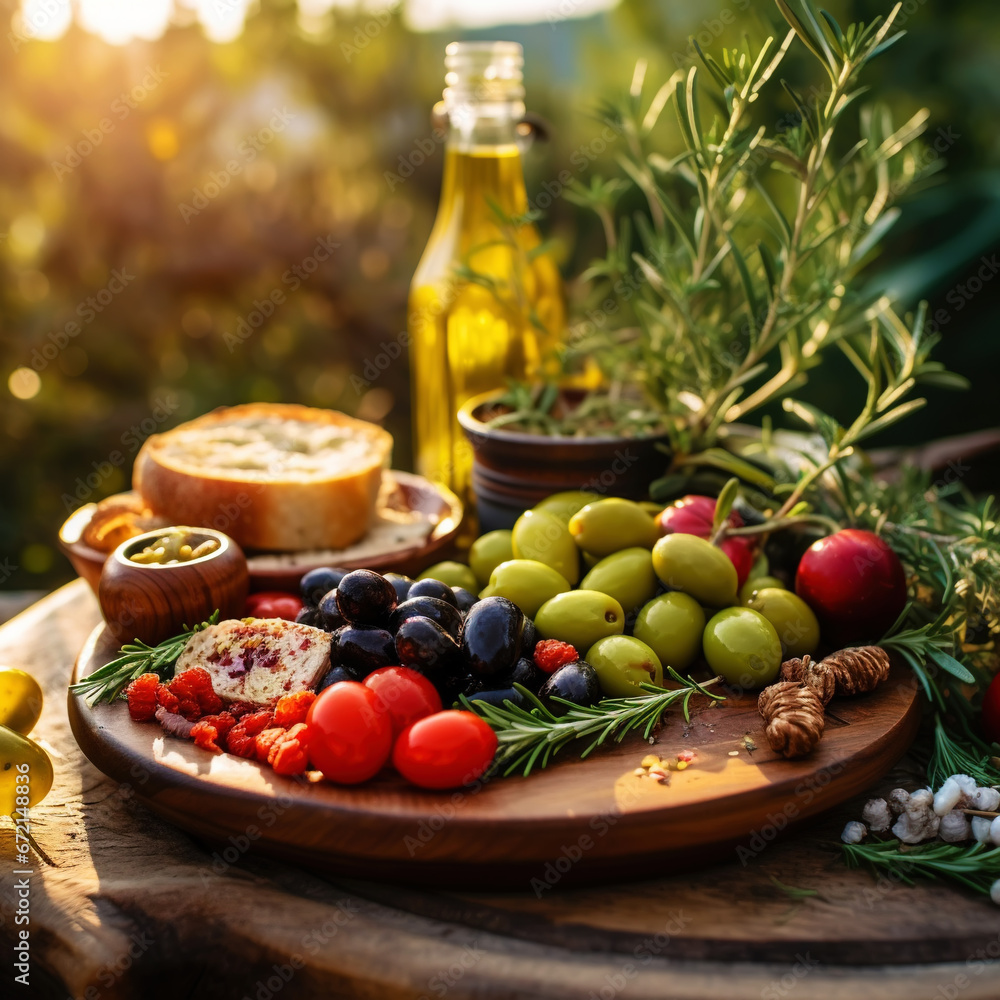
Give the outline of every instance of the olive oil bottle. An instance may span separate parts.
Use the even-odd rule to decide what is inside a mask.
[[[503,387],[509,378],[530,378],[541,373],[552,356],[565,322],[561,280],[555,262],[541,248],[538,232],[524,217],[528,209],[518,138],[518,125],[524,115],[521,45],[504,42],[451,43],[447,48],[444,106],[449,122],[441,197],[433,230],[412,281],[408,306],[415,457],[419,473],[446,484],[467,500],[470,490],[471,452],[456,419],[457,410],[473,395]]]

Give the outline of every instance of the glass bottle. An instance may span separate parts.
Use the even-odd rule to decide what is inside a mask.
[[[444,103],[449,125],[441,197],[435,223],[411,285],[408,310],[416,468],[422,475],[448,485],[465,500],[469,495],[472,454],[456,420],[457,411],[471,396],[504,386],[509,378],[530,379],[541,373],[559,340],[565,320],[561,278],[549,254],[539,251],[540,239],[536,229],[522,217],[529,211],[516,128],[525,114],[521,45],[507,42],[453,42],[447,46]]]

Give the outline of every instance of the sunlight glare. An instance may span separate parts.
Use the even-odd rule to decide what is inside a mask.
[[[53,40],[62,36],[72,22],[72,10],[70,0],[25,0],[21,10],[19,30],[24,37],[46,40]]]
[[[150,39],[158,38],[168,25],[173,8],[172,0],[142,0],[141,4],[133,0],[80,0],[78,18],[81,27],[98,35],[111,44],[123,45],[135,38]]]

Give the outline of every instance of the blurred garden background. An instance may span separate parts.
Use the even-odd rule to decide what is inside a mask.
[[[395,466],[410,467],[409,392],[405,349],[399,352],[408,284],[434,218],[443,158],[429,115],[442,90],[444,46],[454,38],[509,39],[523,44],[528,107],[549,122],[551,135],[525,156],[530,198],[550,191],[543,229],[555,239],[564,274],[577,274],[601,249],[599,228],[557,191],[560,172],[616,171],[614,144],[601,139],[600,105],[627,92],[637,58],[648,60],[648,79],[661,81],[693,58],[692,37],[711,50],[779,24],[773,0],[409,0],[367,3],[306,0],[0,0],[0,331],[3,488],[0,492],[0,589],[44,589],[73,576],[54,543],[58,526],[77,506],[129,487],[131,461],[145,436],[223,404],[277,399],[331,407],[383,423],[396,436]],[[932,392],[930,406],[877,443],[915,442],[999,424],[997,318],[1000,301],[1000,23],[993,0],[905,1],[897,23],[909,36],[877,60],[867,81],[902,121],[923,105],[932,113],[923,154],[932,176],[898,205],[902,214],[869,278],[909,307],[926,298],[942,339],[936,355],[973,384],[967,393]],[[808,389],[808,396],[834,414],[852,412],[854,385],[847,362]],[[886,0],[829,0],[840,23],[888,12]],[[659,140],[667,152],[680,146],[671,118],[664,116]],[[790,107],[772,87],[767,112],[778,120]],[[791,74],[808,66],[799,54],[787,63]]]

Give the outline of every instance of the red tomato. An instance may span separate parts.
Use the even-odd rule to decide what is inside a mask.
[[[245,616],[257,618],[281,618],[294,621],[304,605],[298,596],[283,591],[263,591],[250,594],[247,598],[245,606]]]
[[[390,715],[394,739],[407,727],[420,719],[443,710],[441,698],[434,686],[426,677],[415,670],[400,666],[388,666],[374,671],[364,679],[363,685],[376,693]]]
[[[994,742],[1000,742],[1000,673],[991,682],[984,696],[982,707],[982,728],[987,741]]]
[[[668,506],[656,518],[660,536],[672,533],[692,534],[708,540],[712,533],[716,504],[715,498],[699,495],[688,495]],[[737,571],[739,588],[748,578],[755,558],[752,541],[741,537],[732,537],[724,540],[719,546],[730,559]],[[744,523],[737,511],[731,511],[728,518],[729,526],[740,527]]]
[[[355,681],[339,681],[322,691],[308,710],[304,740],[310,761],[330,780],[342,784],[355,784],[373,777],[387,762],[392,746],[392,728],[391,717],[374,691]]]
[[[833,643],[847,645],[861,640],[878,641],[896,620],[906,604],[907,590],[904,570],[898,557],[886,542],[871,532],[857,529],[844,529],[814,543],[803,555],[798,568],[795,584],[796,593],[809,604],[818,617],[824,635]]]
[[[483,774],[491,763],[498,744],[496,735],[486,721],[469,711],[447,710],[421,719],[402,732],[395,742],[392,758],[394,767],[408,780],[419,787],[430,789],[454,788],[472,782]]]

